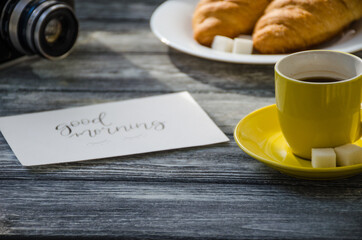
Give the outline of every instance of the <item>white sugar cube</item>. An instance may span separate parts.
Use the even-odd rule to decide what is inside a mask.
[[[231,52],[233,48],[234,40],[230,38],[223,36],[216,35],[213,40],[211,47],[212,49],[225,52]]]
[[[314,168],[329,168],[336,167],[336,154],[333,149],[334,148],[313,148],[312,151],[312,158],[311,160],[313,169]]]
[[[232,52],[236,54],[250,54],[252,53],[253,45],[253,41],[249,39],[243,38],[235,38],[234,40],[234,44]]]
[[[357,164],[362,163],[362,148],[356,145],[352,144],[347,144],[334,148],[337,158],[337,165],[341,166],[345,166]]]

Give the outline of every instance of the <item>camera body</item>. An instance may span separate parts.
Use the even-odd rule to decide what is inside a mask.
[[[76,41],[78,33],[78,22],[74,12],[74,0],[1,0],[0,5],[0,64],[10,61],[25,55],[32,55],[36,54],[48,59],[53,60],[64,58],[69,54]]]

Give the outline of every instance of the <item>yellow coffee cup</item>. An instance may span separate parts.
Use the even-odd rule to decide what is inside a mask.
[[[280,126],[283,134],[293,153],[303,158],[311,159],[311,148],[335,147],[348,143],[352,143],[361,137],[361,114],[362,86],[362,60],[358,57],[351,54],[336,51],[318,50],[295,53],[287,56],[278,61],[275,66],[275,90],[276,102]]]

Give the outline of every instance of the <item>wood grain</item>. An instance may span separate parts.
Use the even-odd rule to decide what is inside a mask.
[[[237,122],[253,110],[274,103],[273,65],[228,64],[196,58],[168,48],[151,33],[148,21],[154,9],[164,1],[158,0],[110,1],[78,0],[77,8],[81,32],[74,52],[63,61],[51,62],[38,58],[29,59],[9,68],[0,70],[0,116],[5,116],[123,100],[188,90],[196,100],[230,139],[228,143],[200,147],[82,162],[35,167],[22,167],[3,138],[0,134],[0,239],[59,239],[98,238],[111,239],[362,239],[362,175],[336,181],[314,181],[300,180],[281,174],[250,157],[240,150],[232,138],[233,129]],[[362,50],[355,55],[362,57]]]
[[[218,184],[179,183],[104,181],[33,181],[31,185],[27,181],[14,180],[0,184],[1,193],[5,193],[2,207],[13,214],[7,216],[8,227],[15,234],[21,234],[54,236],[61,235],[67,236],[82,235],[120,235],[124,237],[155,238],[182,238],[199,239],[203,238],[218,239],[289,239],[293,238],[306,239],[306,229],[310,238],[324,238],[330,234],[339,239],[346,237],[347,231],[353,233],[355,239],[362,234],[360,226],[362,212],[359,210],[361,189],[349,189],[302,186]],[[282,202],[279,195],[283,196]]]

